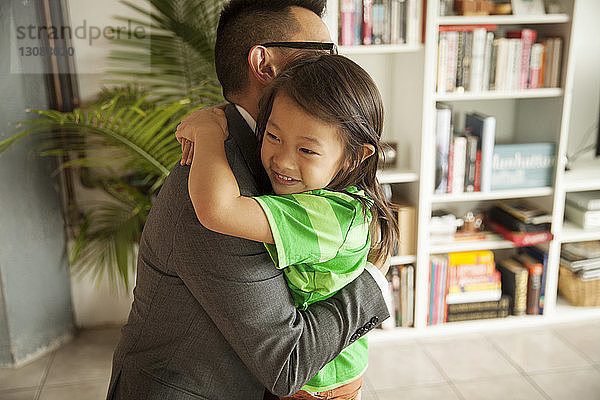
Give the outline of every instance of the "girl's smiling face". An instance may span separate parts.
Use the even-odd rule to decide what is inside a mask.
[[[283,94],[277,94],[274,100],[271,113],[264,134],[261,151],[261,159],[276,194],[289,194],[324,188],[331,182],[340,169],[343,161],[344,145],[336,128],[306,113],[294,100]]]

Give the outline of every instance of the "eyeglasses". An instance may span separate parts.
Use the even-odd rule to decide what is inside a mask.
[[[298,49],[311,50],[317,50],[328,51],[332,55],[338,55],[338,49],[336,44],[331,42],[269,42],[260,45],[266,47],[278,47]]]

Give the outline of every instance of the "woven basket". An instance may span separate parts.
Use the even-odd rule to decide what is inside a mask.
[[[558,291],[564,297],[574,306],[600,306],[600,279],[585,281],[581,280],[577,275],[567,268],[561,265],[559,270]]]

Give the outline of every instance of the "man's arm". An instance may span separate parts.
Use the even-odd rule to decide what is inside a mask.
[[[194,212],[190,205],[180,217],[177,237],[173,241],[178,244],[172,255],[177,272],[244,363],[263,385],[272,392],[281,396],[295,393],[327,363],[349,344],[389,316],[380,288],[370,274],[366,272],[331,298],[311,305],[308,310],[302,312],[296,309],[282,274],[275,269],[262,244],[215,233],[207,230],[186,214]],[[201,254],[197,251],[201,240]]]

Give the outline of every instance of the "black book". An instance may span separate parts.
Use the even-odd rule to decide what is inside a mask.
[[[531,233],[542,232],[550,231],[551,223],[546,223],[537,224],[525,223],[504,210],[497,206],[494,206],[487,212],[490,219],[505,227],[509,230],[515,232]]]

